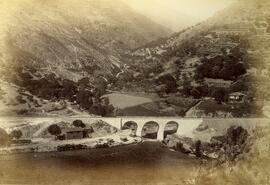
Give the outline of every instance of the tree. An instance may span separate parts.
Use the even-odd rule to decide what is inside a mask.
[[[218,89],[213,92],[213,96],[215,99],[219,104],[223,101],[224,101],[224,99],[225,95],[226,95],[224,90],[222,89]]]
[[[166,92],[167,86],[164,84],[161,85],[157,86],[156,85],[155,89],[157,93],[159,96],[159,97],[163,97],[163,96]]]
[[[218,75],[221,69],[221,67],[219,66],[214,66],[211,71],[211,74],[210,74],[212,78],[218,78]]]
[[[50,125],[48,128],[48,132],[52,135],[57,136],[61,134],[61,129],[58,125],[54,124]]]
[[[91,91],[85,88],[80,88],[76,95],[76,100],[79,105],[83,108],[85,109],[89,109],[92,105],[93,104],[92,99],[92,95]]]
[[[192,96],[196,99],[198,99],[202,97],[201,93],[199,89],[200,88],[196,88],[194,87],[190,92],[191,96]]]
[[[183,88],[183,89],[182,93],[187,96],[190,96],[190,91],[192,90],[191,83],[190,81],[184,81]]]
[[[245,67],[242,63],[238,63],[234,66],[235,72],[235,76],[237,77],[246,73],[247,72]]]
[[[195,147],[195,153],[196,157],[200,158],[202,155],[201,146],[202,144],[200,140],[198,140],[197,142],[196,140]]]
[[[97,95],[96,97],[99,97],[105,94],[106,92],[108,81],[106,78],[100,75],[101,76],[97,77],[93,83],[94,87],[95,86],[97,92],[98,90],[98,96],[96,93],[95,95]]]
[[[9,137],[6,131],[5,130],[0,128],[0,146],[7,146],[7,145],[9,141]]]
[[[22,134],[21,130],[13,130],[10,134],[10,136],[13,140],[13,138],[17,139],[21,138],[23,134]]]
[[[84,128],[87,126],[81,121],[83,120],[74,120],[72,124],[73,124],[73,126],[80,128]]]
[[[166,93],[175,93],[177,90],[177,83],[175,78],[170,74],[166,74],[159,76],[158,80],[158,84],[165,84],[166,86]]]
[[[101,104],[104,106],[108,106],[110,103],[110,101],[108,97],[103,97],[101,100]]]

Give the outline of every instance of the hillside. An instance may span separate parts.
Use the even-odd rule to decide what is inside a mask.
[[[2,45],[0,55],[0,71],[2,80],[8,83],[17,85],[38,98],[58,102],[64,100],[65,104],[76,105],[76,112],[86,111],[92,115],[113,116],[116,110],[104,94],[118,92],[128,93],[129,92],[159,95],[155,100],[155,106],[151,104],[143,107],[152,112],[153,107],[164,110],[166,115],[198,117],[204,116],[211,117],[253,117],[262,116],[262,112],[268,107],[267,102],[269,95],[269,68],[270,38],[269,1],[264,0],[248,1],[239,1],[216,14],[207,20],[167,37],[161,37],[167,35],[169,31],[135,12],[121,1],[111,1],[107,0],[97,1],[82,1],[68,0],[60,5],[58,1],[48,1],[42,3],[32,0],[14,1],[10,3],[2,2],[2,14],[4,18],[0,23],[6,27],[1,32]]]
[[[121,1],[116,1],[102,0],[98,1],[92,0],[76,0],[58,1],[14,0],[12,1],[1,1],[0,12],[2,18],[0,21],[0,67],[1,80],[21,87],[30,92],[33,96],[37,96],[42,99],[51,100],[55,95],[59,98],[64,98],[71,101],[72,96],[76,94],[77,89],[81,85],[80,80],[87,79],[85,84],[89,90],[102,87],[102,95],[105,87],[115,75],[122,70],[122,60],[119,55],[129,49],[135,48],[161,37],[169,34],[171,31],[158,24],[135,12],[128,6]],[[59,95],[59,91],[68,93],[68,96]],[[101,97],[95,93],[96,97]]]
[[[31,66],[38,69],[42,69],[55,72],[60,76],[67,71],[77,70],[77,74],[73,76],[73,80],[80,78],[78,73],[80,70],[82,75],[82,69],[87,68],[92,71],[93,68],[102,70],[109,73],[111,69],[110,55],[117,56],[118,52],[124,51],[129,48],[134,48],[165,35],[170,32],[161,26],[152,22],[141,15],[136,13],[126,5],[120,1],[114,2],[105,0],[99,1],[80,1],[69,0],[64,3],[50,1],[42,2],[31,0],[25,0],[23,1],[12,1],[12,3],[3,3],[2,9],[8,8],[8,13],[11,17],[6,29],[7,33],[6,42],[5,60],[10,60],[9,64],[18,66],[23,63],[26,66]],[[65,79],[71,75],[64,75]],[[10,11],[10,6],[15,6]]]
[[[119,85],[126,86],[132,84],[132,90],[139,88],[143,89],[148,92],[156,92],[163,96],[171,96],[175,93],[192,98],[198,99],[211,98],[215,99],[218,104],[223,103],[223,105],[213,106],[212,100],[206,100],[206,105],[201,104],[196,107],[201,114],[193,114],[195,117],[211,113],[210,116],[261,116],[262,101],[266,101],[268,96],[269,84],[263,82],[269,78],[269,57],[270,47],[269,43],[270,35],[270,22],[269,18],[270,12],[270,6],[269,1],[257,0],[259,1],[239,1],[219,12],[204,22],[188,28],[167,38],[163,38],[136,49],[128,53],[129,75],[137,77],[132,80],[124,78],[124,82]],[[227,104],[230,99],[235,93],[240,94],[247,98],[244,104]],[[240,111],[235,113],[235,107]],[[215,106],[215,111],[210,108]],[[201,108],[204,113],[200,112]]]

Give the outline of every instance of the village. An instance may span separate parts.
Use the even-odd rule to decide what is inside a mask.
[[[156,45],[138,49],[131,54],[133,60],[138,61],[138,67],[136,63],[129,68],[136,70],[145,59],[148,65],[162,65],[162,61],[167,61],[166,66],[162,67],[164,69],[155,68],[156,71],[150,70],[148,76],[150,83],[146,83],[151,92],[157,92],[162,96],[178,97],[175,93],[181,96],[198,99],[202,100],[200,105],[196,104],[196,107],[191,108],[185,115],[187,117],[197,116],[208,117],[220,117],[263,116],[262,110],[269,105],[269,83],[266,82],[269,77],[269,40],[270,36],[269,29],[269,21],[267,18],[268,12],[266,7],[263,11],[254,11],[254,17],[250,17],[241,15],[237,18],[231,19],[227,17],[226,24],[219,25],[215,19],[208,20],[206,24],[212,24],[212,29],[203,32],[204,22],[196,28],[189,28],[181,32],[181,37],[173,36],[164,43]],[[156,87],[151,90],[151,82],[155,82]],[[249,107],[254,107],[254,112],[250,112]],[[245,14],[249,14],[251,12],[245,12],[245,8],[242,9]],[[210,109],[214,106],[215,110]],[[236,108],[239,112],[235,113]]]
[[[238,184],[253,185],[270,185],[269,163],[270,73],[270,0],[219,0],[215,1],[203,0],[176,0],[58,0],[54,1],[20,0],[13,0],[0,2],[0,184],[48,184],[71,185],[106,184],[193,185],[234,185]]]

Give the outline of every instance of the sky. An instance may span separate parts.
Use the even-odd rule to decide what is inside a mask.
[[[236,0],[122,0],[129,5],[135,10],[140,13],[145,15],[159,23],[164,25],[170,28],[174,31],[176,31],[181,28],[188,26],[206,19],[213,15],[216,12],[230,5],[230,4]]]

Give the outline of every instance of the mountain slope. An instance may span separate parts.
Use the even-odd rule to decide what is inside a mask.
[[[237,2],[231,6],[217,13],[212,17],[206,21],[186,29],[167,38],[160,39],[130,52],[126,62],[130,66],[129,75],[136,78],[123,80],[119,87],[128,89],[128,85],[132,84],[132,91],[139,88],[149,92],[157,92],[162,96],[177,93],[181,96],[185,96],[196,99],[213,98],[219,103],[224,102],[224,105],[215,105],[215,101],[204,100],[198,107],[198,109],[205,109],[206,114],[212,113],[211,107],[215,107],[212,115],[231,116],[242,116],[261,115],[262,105],[259,101],[266,100],[269,95],[269,84],[263,82],[269,80],[270,74],[269,56],[270,50],[270,2],[265,0],[249,1],[250,2],[242,1]],[[235,92],[249,98],[243,104],[233,105],[229,103],[228,97]],[[235,106],[239,109],[236,111]]]
[[[12,17],[7,23],[6,51],[4,51],[6,57],[4,60],[14,61],[9,63],[17,66],[23,63],[34,68],[46,68],[59,74],[66,69],[75,69],[79,71],[86,67],[91,69],[95,67],[106,72],[110,71],[111,64],[108,56],[113,55],[117,56],[119,52],[122,52],[130,48],[134,48],[168,34],[170,31],[155,23],[136,13],[126,5],[120,1],[116,1],[102,0],[98,1],[92,0],[81,0],[77,1],[73,0],[61,1],[42,1],[30,0],[16,1],[10,3],[6,2],[3,3],[2,9],[7,8],[7,13]]]
[[[44,1],[34,0],[12,0],[12,1],[0,1],[0,78],[5,84],[6,91],[27,91],[30,95],[40,99],[51,100],[53,104],[58,102],[60,99],[64,99],[71,103],[76,102],[77,104],[84,103],[81,107],[76,107],[85,110],[92,109],[92,114],[106,114],[101,112],[101,96],[105,91],[107,86],[117,73],[121,72],[122,64],[120,54],[132,48],[134,48],[166,35],[171,31],[155,23],[143,16],[135,12],[120,0],[113,1],[109,0],[55,0],[48,0]],[[28,106],[25,104],[17,109],[27,109],[34,106]],[[12,88],[14,83],[17,89]],[[15,109],[17,105],[11,108]]]

